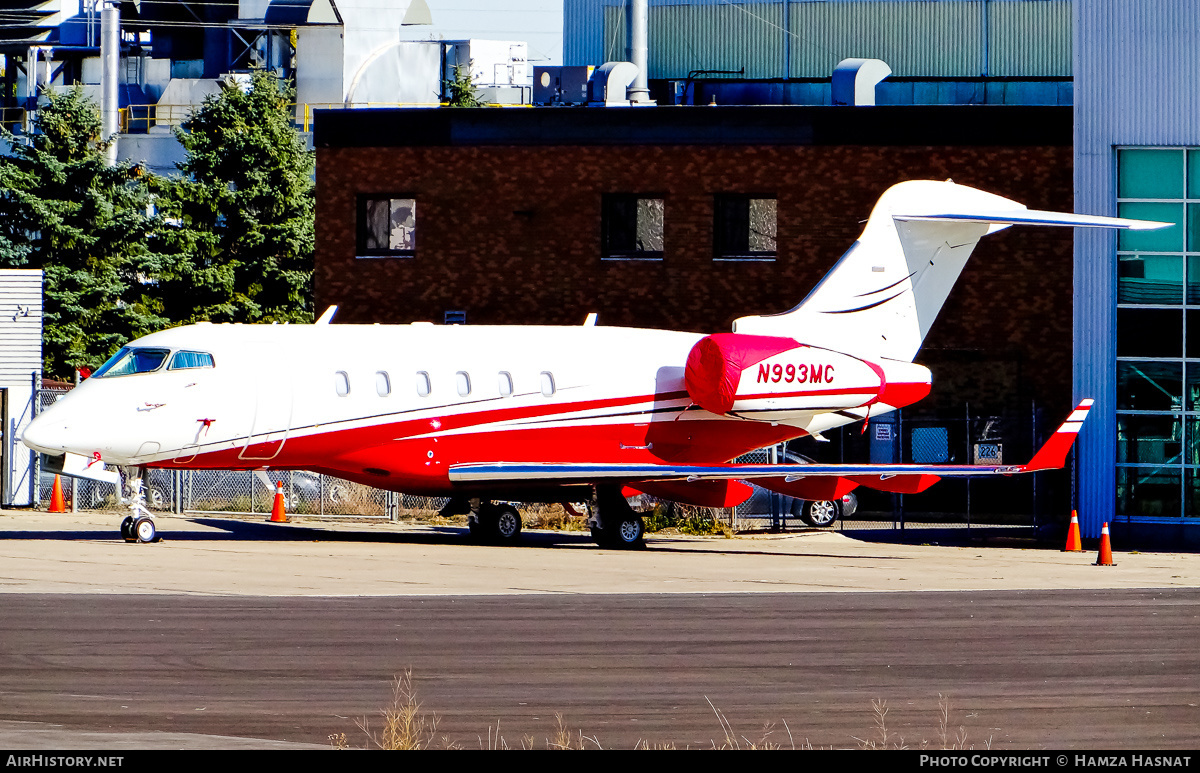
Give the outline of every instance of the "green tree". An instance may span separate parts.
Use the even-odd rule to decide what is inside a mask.
[[[480,107],[485,106],[485,102],[479,97],[477,88],[471,78],[470,66],[465,68],[460,64],[456,64],[454,68],[454,77],[443,81],[448,96],[447,107]]]
[[[256,322],[272,321],[309,322],[313,319],[311,293],[314,229],[313,158],[291,123],[291,92],[274,74],[262,70],[253,74],[247,87],[233,80],[224,82],[221,92],[206,99],[176,133],[188,156],[178,167],[184,176],[175,183],[170,203],[164,205],[164,213],[178,224],[170,238],[179,260],[159,282],[165,311],[173,321]]]
[[[38,112],[34,122],[35,133],[25,141],[4,130],[3,139],[13,146],[11,155],[0,156],[0,268],[41,268],[44,272],[44,301],[43,370],[48,377],[70,378],[77,367],[96,367],[129,339],[166,325],[154,296],[153,277],[169,259],[153,250],[161,223],[152,210],[154,180],[139,166],[124,162],[111,167],[106,164],[98,108],[79,88],[47,93],[48,101]]]

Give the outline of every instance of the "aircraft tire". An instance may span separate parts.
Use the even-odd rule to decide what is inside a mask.
[[[519,511],[511,505],[498,505],[490,509],[488,524],[491,535],[497,542],[508,544],[518,540],[522,527],[522,521]]]
[[[150,518],[142,517],[134,521],[132,527],[132,532],[135,536],[137,542],[142,543],[151,543],[159,541],[159,539],[154,521]]]
[[[127,542],[136,542],[138,538],[134,535],[133,524],[133,519],[131,516],[127,516],[121,521],[120,528],[120,532],[123,539]]]
[[[808,525],[819,528],[831,527],[842,515],[842,502],[834,500],[826,500],[824,501],[811,501],[805,502],[801,514],[801,519]]]
[[[602,529],[592,528],[592,536],[598,545],[602,547],[617,549],[635,549],[644,547],[644,524],[640,516],[631,513],[622,516],[610,525]]]

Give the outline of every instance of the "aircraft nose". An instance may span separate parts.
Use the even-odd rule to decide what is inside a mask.
[[[66,450],[65,442],[69,432],[69,427],[64,425],[62,421],[47,414],[42,414],[35,418],[22,432],[21,441],[28,447],[38,452],[50,454],[59,454]]]

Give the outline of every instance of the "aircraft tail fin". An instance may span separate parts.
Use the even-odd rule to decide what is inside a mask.
[[[1018,202],[948,181],[907,181],[888,189],[876,204],[860,237],[805,299],[794,309],[783,314],[738,318],[734,332],[792,337],[806,344],[823,346],[854,354],[912,362],[980,238],[1013,225],[1033,225],[1146,229],[1164,227],[1162,223],[1030,210]]]

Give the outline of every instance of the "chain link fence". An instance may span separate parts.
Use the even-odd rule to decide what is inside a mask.
[[[156,512],[205,515],[269,515],[273,506],[277,483],[281,483],[286,510],[290,515],[328,518],[395,519],[426,516],[437,513],[447,500],[443,498],[398,494],[330,476],[300,471],[273,471],[161,470],[146,470],[144,483],[148,509]],[[65,498],[71,510],[122,511],[128,508],[124,485],[126,473],[122,471],[122,491],[112,484],[66,477],[61,478]],[[40,503],[45,508],[51,499],[54,476],[44,472],[40,478]]]

